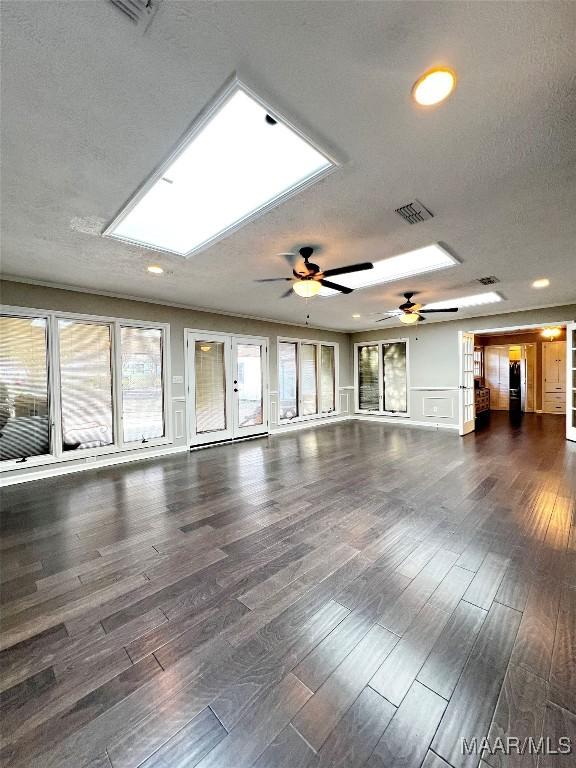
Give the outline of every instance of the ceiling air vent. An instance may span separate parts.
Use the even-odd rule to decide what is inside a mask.
[[[433,215],[424,205],[417,200],[414,200],[413,202],[406,204],[395,210],[395,212],[401,216],[407,223],[414,224],[431,219]]]
[[[159,0],[109,0],[115,6],[136,25],[142,26],[146,29],[151,21],[157,9]]]
[[[476,279],[478,280],[476,281],[480,283],[483,285],[492,285],[500,282],[499,278],[493,275],[484,277]]]

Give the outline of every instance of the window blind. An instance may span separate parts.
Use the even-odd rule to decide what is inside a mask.
[[[378,345],[371,345],[358,347],[358,374],[359,406],[360,410],[379,410],[379,350]]]
[[[301,373],[302,377],[301,381],[302,393],[302,416],[313,415],[318,412],[317,381],[317,349],[315,344],[301,344]]]
[[[165,434],[163,398],[162,343],[162,333],[161,329],[123,326],[120,330],[122,370],[122,401],[123,437],[125,442],[142,441],[161,437]]]
[[[335,370],[334,347],[321,345],[321,368],[320,372],[321,384],[321,409],[322,413],[327,413],[335,410]]]
[[[62,319],[58,321],[62,427],[62,446],[65,451],[107,446],[113,443],[113,421],[111,355],[111,327],[107,324],[74,322]]]
[[[297,362],[297,342],[280,342],[279,349],[279,419],[290,419],[298,416]]]
[[[393,342],[395,343],[383,344],[383,364],[384,410],[403,413],[407,412],[407,389],[406,342]]]
[[[2,316],[0,320],[0,460],[27,458],[50,453],[47,347],[47,323],[45,318],[25,318]]]
[[[196,403],[196,433],[202,433],[220,431],[227,429],[226,418],[225,356],[224,343],[209,341],[195,341],[195,381]]]

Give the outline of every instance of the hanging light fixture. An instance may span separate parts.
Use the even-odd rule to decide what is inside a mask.
[[[400,321],[405,324],[413,324],[417,323],[419,319],[419,315],[415,313],[409,312],[410,313],[405,313],[400,317]]]
[[[541,334],[544,338],[549,339],[554,339],[561,335],[561,329],[557,327],[543,329]]]
[[[310,298],[317,295],[321,288],[321,284],[317,281],[308,279],[306,280],[298,280],[293,283],[293,290],[298,295],[305,298]]]

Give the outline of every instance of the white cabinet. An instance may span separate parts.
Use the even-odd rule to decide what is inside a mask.
[[[566,371],[566,344],[563,340],[555,342],[543,342],[542,349],[543,390],[542,409],[544,413],[565,413]]]

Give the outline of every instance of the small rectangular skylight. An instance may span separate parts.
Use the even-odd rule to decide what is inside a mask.
[[[242,84],[235,80],[193,126],[191,130],[169,158],[132,199],[106,230],[104,235],[148,247],[188,257],[196,251],[213,243],[248,221],[331,171],[337,164],[314,145]]]
[[[374,269],[335,277],[333,282],[355,289],[368,287],[378,284],[396,281],[408,277],[458,265],[458,261],[438,244],[432,244],[421,248],[379,261],[374,262]],[[324,296],[342,295],[337,291],[323,287],[318,294]]]
[[[464,308],[499,302],[503,300],[501,295],[496,292],[486,292],[480,294],[434,302],[424,305],[422,309],[444,309],[450,307]]]

